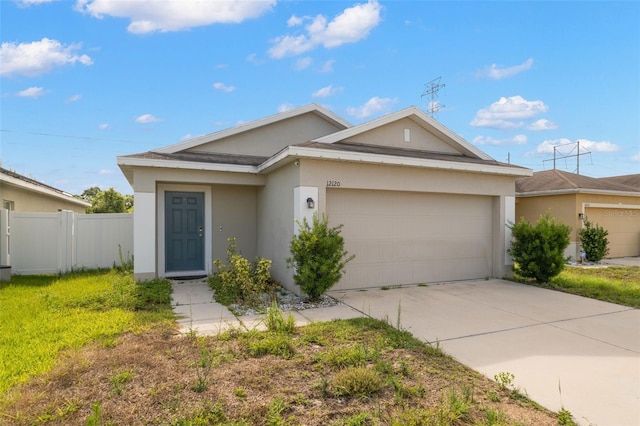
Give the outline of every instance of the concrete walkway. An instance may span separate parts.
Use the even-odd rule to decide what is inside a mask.
[[[399,311],[401,326],[420,339],[438,343],[443,350],[463,363],[491,378],[501,371],[515,374],[514,384],[523,390],[535,401],[552,410],[568,409],[581,425],[640,425],[640,311],[627,307],[501,280],[482,280],[451,283],[424,287],[410,287],[387,290],[333,293],[334,297],[376,318],[389,320],[395,326]]]
[[[201,279],[182,281],[172,280],[172,304],[174,312],[179,316],[178,322],[181,333],[194,332],[205,335],[214,335],[231,328],[247,330],[254,329],[263,329],[262,315],[250,315],[237,317],[226,307],[216,302],[213,297],[213,292],[208,285],[205,278]],[[291,312],[295,319],[298,326],[302,326],[312,322],[329,321],[333,319],[345,319],[364,316],[362,313],[344,304],[330,307]]]
[[[640,425],[640,311],[618,305],[500,280],[483,280],[451,283],[421,287],[408,287],[386,290],[331,292],[342,304],[334,307],[293,312],[297,325],[304,325],[310,322],[352,318],[365,315],[397,324],[419,338],[437,344],[456,359],[490,378],[501,371],[515,374],[514,383],[537,402],[552,410],[568,409],[581,425]],[[232,326],[243,329],[262,328],[260,316],[235,317],[227,308],[213,301],[213,294],[204,280],[173,283],[173,310],[184,317],[178,321],[183,332],[194,331],[205,334],[215,334]]]

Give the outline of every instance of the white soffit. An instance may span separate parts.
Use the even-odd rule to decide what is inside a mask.
[[[264,118],[245,123],[223,130],[191,139],[175,144],[153,150],[160,153],[174,153],[196,147],[200,145],[218,140],[238,134],[281,121],[308,113],[313,112],[325,119],[339,126],[346,128],[352,127],[352,124],[325,108],[317,104],[312,103]]]
[[[324,143],[336,143],[354,136],[374,129],[404,118],[409,118],[428,131],[444,137],[446,142],[452,142],[466,153],[481,159],[490,160],[494,159],[465,140],[461,137],[430,117],[417,107],[413,106],[408,108],[392,113],[383,116],[365,123],[313,140],[313,142]]]

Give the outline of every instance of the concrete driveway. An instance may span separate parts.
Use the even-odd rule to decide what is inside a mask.
[[[512,372],[515,376],[514,383],[537,402],[552,410],[568,409],[579,423],[585,425],[640,425],[640,310],[501,280],[483,280],[450,283],[421,287],[408,287],[385,290],[331,292],[332,296],[365,314],[397,324],[418,338],[439,344],[446,352],[465,364],[491,378],[498,372]]]

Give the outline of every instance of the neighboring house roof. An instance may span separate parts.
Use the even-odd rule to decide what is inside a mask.
[[[528,196],[558,194],[585,192],[592,193],[607,193],[623,195],[640,195],[640,189],[617,182],[615,178],[594,178],[554,169],[540,172],[535,172],[532,176],[518,179],[516,181],[516,194],[520,196]]]
[[[72,195],[61,190],[38,181],[6,169],[0,167],[0,184],[7,184],[18,187],[24,190],[50,196],[85,207],[90,207],[92,204],[76,198]]]
[[[311,104],[299,108],[187,141],[143,153],[117,157],[117,162],[131,184],[133,179],[131,167],[151,167],[195,169],[213,171],[255,173],[265,173],[297,158],[306,158],[376,164],[383,164],[493,173],[516,176],[531,176],[531,169],[498,162],[417,108],[412,107],[354,126],[318,105]],[[264,156],[219,152],[206,152],[201,148],[216,143],[226,143],[231,136],[239,137],[286,121],[306,114],[314,114],[331,124],[333,131],[326,135],[310,140],[302,140],[286,146],[276,153]],[[414,149],[382,145],[374,145],[356,142],[361,138],[367,140],[363,135],[368,134],[400,120],[416,124],[436,138],[445,152]],[[256,142],[261,142],[258,136]]]
[[[634,188],[640,192],[640,174],[632,174],[630,175],[626,175],[600,178],[600,180],[608,182],[613,182],[625,185]]]

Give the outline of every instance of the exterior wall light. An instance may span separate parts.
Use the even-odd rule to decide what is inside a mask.
[[[578,212],[578,217],[580,220],[584,219],[584,213],[580,212],[579,214]]]
[[[307,206],[309,209],[313,209],[315,205],[314,202],[314,200],[310,197],[306,199],[307,205]]]

